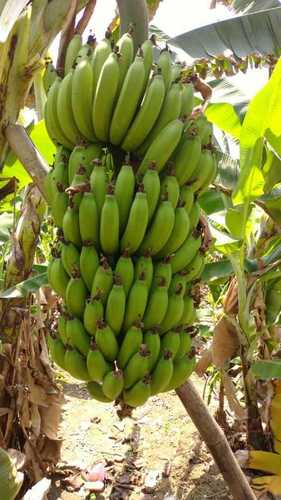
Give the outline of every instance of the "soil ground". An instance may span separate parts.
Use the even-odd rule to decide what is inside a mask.
[[[178,398],[174,392],[151,398],[147,404],[135,411],[132,418],[120,421],[113,406],[96,402],[90,398],[83,385],[71,378],[64,380],[65,402],[61,427],[61,436],[63,436],[61,468],[77,466],[83,469],[99,462],[104,464],[107,475],[106,488],[102,494],[97,495],[97,500],[105,499],[120,500],[126,499],[135,500],[176,500],[180,499],[189,500],[226,500],[232,498],[228,493],[224,482],[210,455]],[[50,500],[77,500],[86,497],[82,490],[70,493],[57,476],[52,483],[52,490],[48,496]],[[202,381],[194,376],[193,381],[201,392]],[[70,486],[76,483],[75,479]]]

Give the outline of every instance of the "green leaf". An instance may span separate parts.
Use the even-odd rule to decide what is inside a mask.
[[[281,182],[281,163],[280,159],[276,156],[272,150],[267,149],[267,157],[266,162],[263,167],[263,173],[265,180],[265,184],[264,189],[265,193],[269,193],[275,185]]]
[[[244,212],[243,206],[239,206],[239,207],[232,208],[228,208],[226,212],[225,219],[226,226],[230,233],[234,238],[239,239],[243,238],[243,227],[241,221],[242,223],[243,217],[243,210]]]
[[[209,121],[216,125],[222,130],[227,133],[236,138],[239,139],[241,131],[241,125],[239,117],[235,109],[231,104],[225,103],[212,103],[208,105],[205,113]]]
[[[228,278],[232,273],[233,275],[233,269],[230,261],[226,259],[222,259],[222,260],[215,262],[207,263],[201,276],[201,280],[208,283],[214,281],[219,280],[217,279]]]
[[[222,211],[224,210],[224,204],[222,196],[223,195],[219,192],[214,190],[210,190],[206,192],[198,199],[201,208],[207,215]]]
[[[0,299],[4,299],[21,298],[26,296],[30,293],[36,292],[39,288],[48,284],[47,272],[37,275],[17,284],[17,285],[6,290],[0,293]]]
[[[181,34],[169,40],[171,44],[181,48],[189,55],[194,58],[207,58],[222,54],[228,49],[236,56],[241,57],[256,53],[265,54],[280,54],[280,41],[281,7],[277,7],[272,9],[234,17],[206,25]]]
[[[212,236],[215,240],[215,248],[221,253],[225,255],[229,255],[239,250],[241,243],[237,240],[233,238],[230,237],[227,233],[217,229],[211,223],[210,227]]]
[[[262,380],[279,379],[281,379],[281,360],[265,360],[261,361],[257,361],[252,364],[251,370],[253,374],[256,377]]]
[[[240,138],[240,165],[241,173],[233,199],[236,204],[246,201],[254,200],[258,196],[262,194],[262,179],[257,173],[261,166],[263,147],[263,143],[265,132],[269,129],[277,137],[281,135],[281,58],[277,63],[270,79],[260,92],[254,97],[249,106],[243,122]]]
[[[260,170],[262,158],[263,146],[263,139],[259,137],[252,148],[245,151],[244,163],[244,167],[241,171],[238,181],[237,187],[233,195],[233,201],[235,205],[253,201],[264,193],[264,187],[265,181],[261,170]]]

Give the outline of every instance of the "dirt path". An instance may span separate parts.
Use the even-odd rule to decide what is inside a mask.
[[[74,379],[64,383],[66,400],[61,428],[61,434],[64,440],[62,450],[63,465],[76,465],[83,468],[98,462],[105,463],[108,479],[106,489],[97,499],[166,500],[203,500],[207,499],[220,500],[230,499],[223,480],[176,394],[171,393],[151,398],[147,404],[136,411],[133,418],[120,421],[112,405],[102,404],[88,398],[88,394],[81,384],[77,384]],[[63,491],[58,480],[54,482],[54,486],[50,499],[74,500],[84,498],[82,494]],[[197,387],[202,388],[202,382],[194,377]]]

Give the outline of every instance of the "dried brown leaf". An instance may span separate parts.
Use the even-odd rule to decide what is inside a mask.
[[[229,406],[231,411],[233,411],[236,417],[241,420],[246,419],[247,415],[247,410],[244,408],[242,406],[238,400],[236,394],[236,388],[228,374],[223,371],[222,374],[224,390],[226,396],[228,401]]]
[[[211,348],[212,352],[212,358],[213,362],[217,368],[223,368],[228,361],[234,356],[237,351],[239,347],[239,342],[236,330],[232,323],[228,320],[226,316],[223,316],[217,323],[214,328],[214,335],[212,344]]]
[[[37,438],[41,433],[41,418],[39,410],[37,405],[32,404],[31,407],[31,426],[34,434]]]
[[[210,349],[207,349],[203,351],[196,365],[195,370],[198,376],[203,376],[208,368],[212,362],[212,354]]]
[[[52,394],[47,396],[47,400],[48,406],[46,407],[40,407],[39,409],[41,417],[41,432],[45,435],[50,439],[56,440],[58,436],[58,431],[61,417],[62,409],[62,405],[64,401],[63,393],[58,393],[56,394]]]

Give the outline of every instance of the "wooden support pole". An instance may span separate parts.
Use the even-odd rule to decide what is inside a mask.
[[[176,390],[177,393],[183,405],[206,444],[210,451],[225,480],[232,495],[235,500],[255,500],[256,498],[246,478],[240,468],[222,430],[209,412],[204,402],[191,381],[188,381]]]
[[[5,129],[5,135],[8,143],[11,149],[16,155],[39,189],[44,197],[44,179],[49,171],[49,166],[35,147],[24,128],[20,125],[14,124],[10,124]]]

